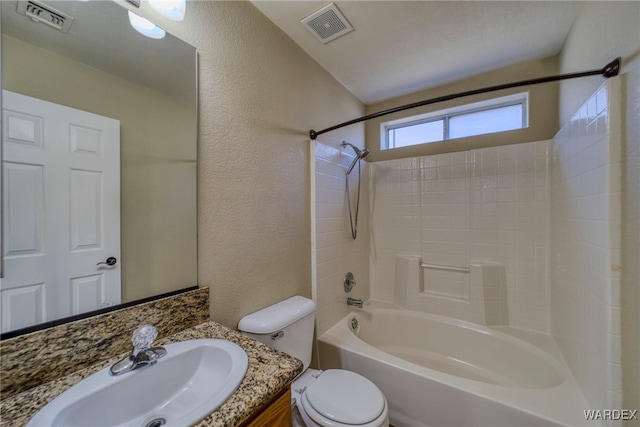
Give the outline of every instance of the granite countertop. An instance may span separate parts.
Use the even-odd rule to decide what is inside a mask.
[[[153,344],[164,345],[175,342],[201,338],[216,338],[223,339],[236,343],[244,349],[248,356],[249,364],[245,377],[234,393],[222,406],[196,425],[198,427],[227,426],[235,426],[253,416],[296,377],[302,370],[302,362],[285,354],[272,350],[263,344],[242,335],[238,332],[212,321],[208,321],[165,338],[159,339]],[[89,367],[7,398],[0,401],[0,426],[23,426],[44,406],[68,388],[97,371],[116,362],[127,354],[120,354]]]

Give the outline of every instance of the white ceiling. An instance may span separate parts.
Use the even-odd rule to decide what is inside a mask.
[[[325,45],[318,41],[299,21],[329,3],[329,1],[272,1],[252,0],[254,5],[341,83],[364,103],[368,104],[465,78],[519,63],[554,55],[559,52],[581,6],[581,1],[334,1],[353,27],[354,31]]]

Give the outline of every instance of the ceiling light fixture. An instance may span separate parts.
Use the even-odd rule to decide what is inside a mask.
[[[165,37],[166,32],[151,22],[146,19],[141,17],[130,11],[128,11],[129,20],[132,27],[141,34],[147,37],[154,39],[161,39]]]
[[[181,21],[184,19],[186,10],[186,0],[148,0],[149,5],[154,9],[166,17],[172,20],[177,21]]]

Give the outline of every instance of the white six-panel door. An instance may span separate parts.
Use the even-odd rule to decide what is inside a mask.
[[[3,90],[3,224],[4,278],[0,279],[1,319],[3,332],[96,309],[103,306],[119,303],[121,298],[120,271],[120,121]],[[115,265],[98,264],[113,256],[118,260]]]

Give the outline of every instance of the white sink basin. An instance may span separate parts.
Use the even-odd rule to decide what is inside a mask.
[[[96,426],[186,426],[194,424],[204,418],[224,403],[236,389],[244,377],[248,366],[248,357],[241,347],[229,341],[214,339],[199,339],[170,344],[165,347],[167,354],[154,365],[140,368],[118,376],[110,376],[108,367],[86,378],[54,399],[30,420],[27,427],[40,426]]]

